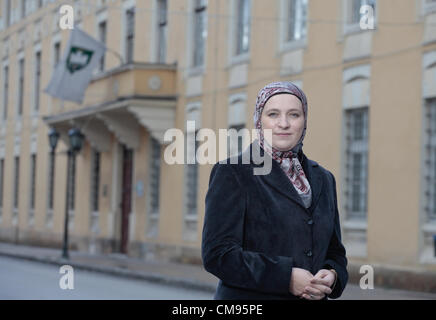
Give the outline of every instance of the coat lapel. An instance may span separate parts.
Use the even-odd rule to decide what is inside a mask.
[[[301,206],[305,210],[307,210],[311,213],[316,206],[319,200],[323,185],[323,181],[322,172],[318,164],[314,161],[310,160],[304,155],[303,165],[303,169],[309,181],[312,192],[312,203],[310,208],[306,209],[302,200],[298,193],[276,160],[271,159],[272,164],[272,168],[270,173],[266,175],[258,175],[259,179],[279,193]],[[253,167],[262,167],[264,163],[255,164],[251,156],[251,163]],[[266,152],[265,156],[271,157]],[[252,150],[251,148],[246,151]],[[263,156],[262,150],[261,155]]]

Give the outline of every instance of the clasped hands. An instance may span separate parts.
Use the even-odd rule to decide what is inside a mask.
[[[332,292],[331,287],[335,281],[335,275],[332,271],[325,269],[320,269],[314,276],[310,272],[304,269],[298,268],[292,268],[292,271],[290,283],[290,292],[294,295],[309,300],[320,300]]]

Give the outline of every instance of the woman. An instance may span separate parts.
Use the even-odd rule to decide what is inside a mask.
[[[244,152],[250,152],[250,163],[243,162],[243,154],[239,154],[237,163],[218,163],[212,168],[207,195],[202,244],[202,256],[205,269],[220,278],[214,299],[301,299],[316,300],[340,297],[348,280],[346,252],[342,244],[337,202],[335,177],[330,172],[306,157],[302,150],[307,121],[307,102],[305,94],[291,82],[276,82],[268,85],[259,92],[254,113],[254,123],[259,138]],[[253,171],[260,163],[252,160],[255,147],[263,157],[273,157],[271,172],[264,175],[254,175]]]

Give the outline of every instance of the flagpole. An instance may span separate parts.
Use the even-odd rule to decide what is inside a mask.
[[[125,63],[125,62],[122,56],[121,55],[121,54],[114,50],[110,48],[106,47],[106,50],[109,52],[113,53],[120,61],[121,65],[124,65]]]

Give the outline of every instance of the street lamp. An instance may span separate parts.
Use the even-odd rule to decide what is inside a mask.
[[[59,133],[54,128],[50,128],[48,133],[50,146],[51,148],[51,152],[54,153],[56,148],[59,137]]]
[[[69,210],[71,181],[71,167],[72,163],[75,159],[75,155],[80,152],[83,144],[84,139],[84,135],[76,128],[68,130],[69,142],[68,156],[67,175],[66,200],[65,205],[65,216],[64,233],[63,250],[62,257],[65,259],[69,259],[68,248],[68,230]]]

